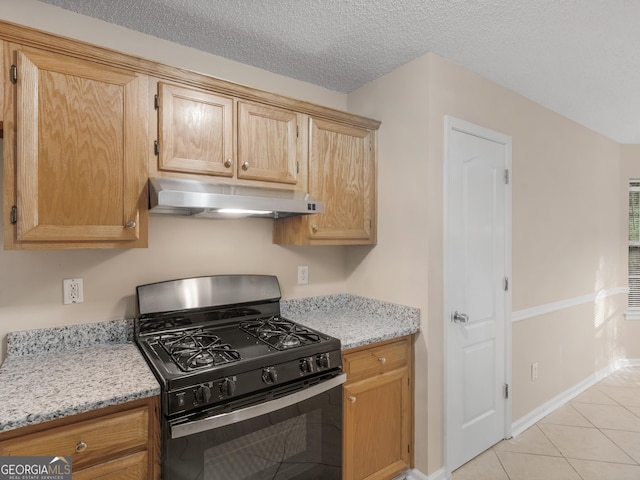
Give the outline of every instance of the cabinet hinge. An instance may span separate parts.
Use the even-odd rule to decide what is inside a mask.
[[[157,140],[155,140],[154,143],[154,153],[157,157],[159,154],[159,145]]]
[[[12,65],[10,68],[10,79],[11,83],[16,84],[17,82],[18,76],[17,67],[16,65]]]
[[[509,386],[510,385],[506,384],[504,386],[504,398],[507,399],[509,398]]]
[[[155,94],[154,97],[154,109],[158,110],[159,108],[159,98],[158,94]]]
[[[411,453],[411,446],[409,445],[407,445],[407,449],[409,454]]]
[[[10,223],[12,224],[16,224],[17,222],[17,208],[15,205],[11,207],[10,218]]]
[[[372,151],[373,147],[372,142],[370,142],[369,145],[369,150]]]
[[[299,173],[299,163],[300,162],[296,161],[296,173]]]
[[[296,125],[296,136],[298,139],[299,135],[299,127],[300,126]]]
[[[509,184],[510,178],[510,174],[509,169],[505,169],[504,176],[505,184]]]
[[[504,291],[508,291],[509,287],[509,281],[508,277],[505,277],[504,280]]]

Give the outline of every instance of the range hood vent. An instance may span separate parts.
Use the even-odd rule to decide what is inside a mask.
[[[230,185],[191,180],[163,178],[149,178],[150,202],[150,213],[155,214],[184,215],[211,218],[254,217],[271,218],[279,218],[320,213],[324,212],[324,203],[304,192],[267,188]]]

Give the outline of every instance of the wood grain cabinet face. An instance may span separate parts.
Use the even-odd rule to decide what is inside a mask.
[[[363,244],[375,242],[374,218],[375,210],[375,167],[373,159],[371,133],[367,130],[324,120],[311,119],[311,139],[309,163],[309,192],[325,201],[325,213],[313,217],[310,232],[312,238],[318,240],[324,239],[329,240],[339,239]]]
[[[0,456],[72,456],[73,480],[96,479],[139,480],[158,479],[160,474],[159,461],[159,447],[160,443],[158,409],[159,398],[155,397],[103,409],[98,411],[81,414],[0,434]]]
[[[325,203],[325,213],[299,217],[277,219],[274,224],[273,242],[277,244],[304,245],[362,245],[375,244],[377,240],[376,228],[375,131],[328,120],[309,118],[308,176],[308,192]]]
[[[145,106],[147,80],[145,76],[68,56],[55,54],[35,49],[12,46],[10,54],[17,71],[17,84],[11,86],[16,99],[8,110],[12,125],[5,131],[5,172],[6,204],[15,201],[16,213],[15,238],[10,224],[9,248],[78,248],[146,246],[146,178],[147,118]]]
[[[411,457],[413,409],[412,390],[410,385],[412,362],[412,350],[408,339],[393,343],[356,350],[352,353],[345,353],[343,365],[348,377],[344,387],[344,461],[343,480],[389,480],[411,467]]]
[[[226,177],[233,177],[235,173],[234,165],[233,126],[233,98],[195,89],[159,82],[158,87],[158,135],[159,149],[158,168],[162,171],[192,173]]]
[[[299,164],[298,159],[298,133],[297,123],[298,117],[295,112],[269,106],[243,102],[238,102],[238,178],[250,180],[258,180],[295,185],[298,181]]]

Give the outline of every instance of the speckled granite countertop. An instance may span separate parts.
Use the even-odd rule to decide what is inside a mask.
[[[341,340],[343,350],[417,333],[420,325],[420,309],[347,294],[332,295],[290,300],[281,300],[281,312],[283,316]]]
[[[119,321],[10,333],[7,338],[8,355],[0,369],[0,432],[47,421],[159,394],[161,388],[135,345],[131,341],[131,321]]]
[[[47,421],[159,394],[161,388],[132,340],[132,321],[123,320],[10,333],[7,338],[7,358],[0,368],[0,432]],[[344,350],[419,332],[420,309],[345,294],[280,301],[283,316],[340,339]]]

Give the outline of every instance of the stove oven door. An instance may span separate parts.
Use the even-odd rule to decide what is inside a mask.
[[[184,418],[166,422],[163,462],[163,479],[170,480],[342,480],[342,384],[346,378],[344,373],[318,384],[276,399],[246,407],[230,413],[195,419]]]

